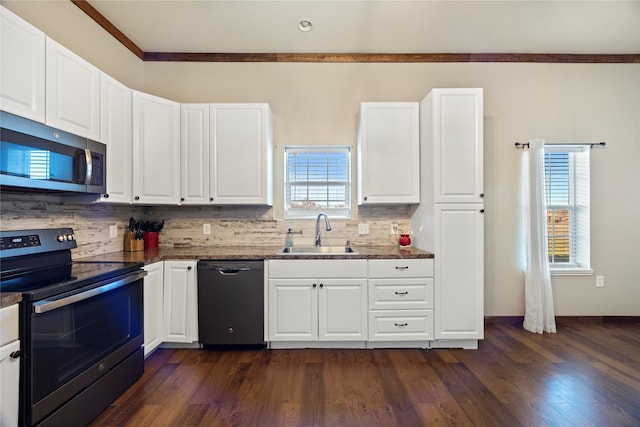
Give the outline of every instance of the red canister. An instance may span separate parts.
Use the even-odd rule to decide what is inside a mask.
[[[409,234],[400,234],[399,243],[400,246],[410,246],[411,244],[411,239]]]

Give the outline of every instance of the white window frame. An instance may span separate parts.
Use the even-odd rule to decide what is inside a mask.
[[[547,194],[545,212],[549,209],[567,209],[569,213],[569,224],[570,256],[568,262],[550,262],[551,275],[593,275],[590,258],[590,144],[545,144],[544,148],[545,154],[545,177],[548,172],[547,153],[559,152],[568,153],[568,204],[557,205],[552,203],[549,192],[553,191],[550,182],[545,182],[545,190]],[[547,234],[547,240],[551,237]]]
[[[316,218],[320,213],[324,213],[331,218],[340,218],[347,219],[351,218],[351,201],[352,185],[351,181],[352,169],[351,148],[347,146],[291,146],[285,147],[284,154],[284,207],[285,219],[307,219]],[[330,208],[324,207],[302,208],[290,208],[291,204],[290,197],[290,187],[292,183],[289,180],[288,161],[290,153],[344,153],[347,157],[347,162],[346,181],[325,181],[323,184],[345,187],[346,198],[344,208]],[[299,185],[304,182],[298,181]]]

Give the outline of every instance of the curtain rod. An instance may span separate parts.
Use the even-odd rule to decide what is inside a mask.
[[[551,142],[543,144],[545,145],[551,145],[555,144],[562,145],[589,145],[592,150],[595,146],[604,147],[606,146],[606,142],[602,141],[604,142],[588,143],[555,143]],[[530,143],[525,143],[515,142],[515,147],[516,149],[520,148],[525,149],[530,147]]]

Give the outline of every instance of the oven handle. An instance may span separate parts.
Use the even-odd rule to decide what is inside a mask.
[[[85,300],[104,293],[121,287],[141,279],[148,273],[145,270],[138,273],[130,275],[124,278],[84,292],[56,300],[45,300],[35,303],[34,304],[34,312],[37,314],[45,313],[52,310],[73,304],[80,301]]]

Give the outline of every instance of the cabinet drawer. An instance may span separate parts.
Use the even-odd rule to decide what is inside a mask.
[[[369,313],[369,341],[396,341],[419,340],[432,340],[434,327],[433,310],[408,310],[386,311],[372,310]]]
[[[418,279],[369,279],[369,309],[433,309],[434,285],[434,280],[431,278],[420,278]]]
[[[420,277],[433,277],[434,273],[434,263],[433,259],[392,259],[388,260],[369,260],[369,277],[382,277],[397,278]]]
[[[312,260],[269,260],[269,277],[272,278],[367,278],[367,260],[320,260],[314,259]]]

